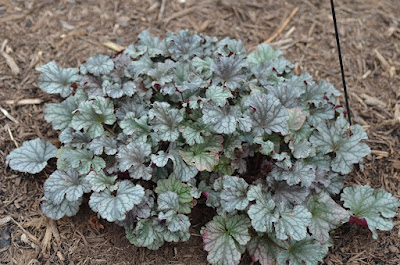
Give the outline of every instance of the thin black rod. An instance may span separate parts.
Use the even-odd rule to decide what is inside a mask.
[[[346,85],[345,79],[344,70],[342,59],[340,44],[339,36],[337,26],[336,18],[335,13],[334,4],[333,0],[330,0],[333,19],[335,31],[336,40],[337,44],[339,61],[341,70],[342,80],[343,85],[347,111],[348,119],[350,125],[352,124],[351,119],[349,103]]]

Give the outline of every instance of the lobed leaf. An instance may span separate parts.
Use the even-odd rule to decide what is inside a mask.
[[[47,93],[52,94],[59,94],[64,98],[69,96],[73,92],[73,88],[71,85],[75,82],[79,81],[80,76],[78,75],[79,71],[77,68],[68,68],[64,69],[59,67],[54,61],[52,61],[40,67],[36,68],[36,70],[42,72],[38,79],[38,84],[40,89]]]
[[[6,158],[6,162],[13,170],[17,170],[21,172],[27,172],[33,174],[35,174],[43,170],[46,166],[48,160],[56,156],[57,148],[49,142],[36,138],[36,139],[24,142],[22,146],[12,151],[8,154]]]
[[[137,185],[134,186],[130,181],[126,180],[119,182],[117,191],[115,196],[109,190],[105,190],[100,192],[96,192],[92,194],[89,201],[89,205],[93,211],[98,212],[100,216],[110,222],[118,220],[122,221],[125,217],[127,212],[131,210],[133,207],[141,202],[144,195],[144,190],[141,186]]]
[[[149,159],[151,152],[151,146],[146,143],[138,142],[136,143],[130,143],[125,146],[121,146],[116,156],[119,163],[119,168],[122,172],[129,170],[130,176],[135,179],[139,179],[141,178],[145,180],[150,180],[152,176],[152,167],[144,165]]]
[[[313,166],[305,164],[302,160],[298,160],[292,168],[287,169],[283,165],[279,165],[272,170],[270,178],[274,178],[276,180],[280,181],[285,180],[289,186],[295,185],[301,183],[302,186],[306,187],[310,187],[311,183],[315,180],[316,175],[315,174],[315,170]]]
[[[50,200],[45,197],[43,198],[42,209],[43,213],[48,217],[55,220],[61,219],[62,217],[66,216],[70,217],[76,215],[82,202],[82,198],[77,199],[79,200],[73,201],[69,201],[66,199],[62,199],[61,203],[57,204]]]
[[[75,130],[79,130],[83,129],[91,138],[95,138],[100,136],[104,134],[104,129],[103,124],[112,125],[116,120],[114,112],[114,106],[111,100],[101,97],[95,97],[94,100],[86,101],[81,103],[76,114],[72,119],[71,125]]]
[[[348,214],[346,210],[340,206],[327,194],[322,192],[322,193],[311,196],[308,200],[306,205],[307,209],[311,212],[312,216],[311,222],[309,226],[309,229],[311,233],[319,242],[324,243],[328,242],[329,238],[329,232],[337,227],[343,223],[348,218]]]
[[[154,219],[139,219],[136,228],[133,230],[126,230],[126,236],[129,241],[133,244],[138,247],[146,247],[153,250],[156,250],[163,245],[164,241],[163,236],[164,228],[159,224],[158,220]]]
[[[191,211],[191,204],[193,200],[193,198],[190,193],[191,189],[189,186],[176,179],[172,174],[168,179],[164,179],[157,181],[157,186],[155,190],[156,194],[162,194],[170,191],[175,193],[178,195],[178,199],[179,205],[178,213],[190,213]]]
[[[365,220],[367,227],[371,232],[375,240],[378,236],[376,229],[387,231],[393,229],[393,222],[388,218],[392,218],[396,215],[399,205],[400,205],[398,199],[394,197],[389,193],[382,189],[376,190],[373,189],[369,186],[364,186],[360,185],[358,186],[345,188],[341,196],[341,200],[344,201],[344,207],[349,208],[350,210],[351,217],[356,218],[359,220]],[[353,220],[354,223],[357,220]]]
[[[284,135],[288,134],[288,124],[289,116],[287,111],[280,103],[278,99],[271,95],[261,94],[254,94],[246,101],[245,105],[251,108],[250,112],[250,116],[253,126],[253,131],[258,134],[264,133],[270,134],[273,132],[280,133]]]
[[[85,178],[79,176],[78,171],[71,169],[66,172],[58,170],[51,174],[44,184],[44,189],[47,199],[51,200],[55,204],[61,204],[64,199],[73,202],[78,200],[82,198],[83,194],[91,191],[89,184]]]
[[[63,130],[71,126],[71,124],[74,114],[74,112],[78,109],[80,102],[87,100],[87,95],[83,92],[76,92],[75,96],[71,96],[66,99],[60,103],[52,103],[46,104],[46,107],[44,111],[44,116],[47,122],[51,122],[54,130]]]
[[[270,61],[280,56],[282,53],[281,51],[275,50],[269,45],[267,44],[259,44],[256,51],[248,55],[247,62],[248,60],[249,64],[256,65],[266,61]]]
[[[91,141],[88,145],[89,149],[94,152],[95,155],[99,155],[103,154],[103,152],[108,155],[115,155],[117,152],[117,140],[113,137],[107,135],[103,135],[101,136],[96,138]]]
[[[174,141],[178,138],[179,134],[178,127],[179,123],[183,120],[183,118],[179,111],[176,109],[171,108],[170,104],[163,102],[153,102],[153,108],[149,111],[148,115],[154,130],[159,136],[160,140],[167,141]]]
[[[288,249],[285,251],[279,251],[277,257],[277,261],[279,265],[284,265],[288,264],[293,265],[304,265],[302,264],[311,265],[316,265],[322,262],[327,253],[327,249],[328,249],[326,245],[322,245],[317,242],[310,237],[304,239],[299,241],[291,241],[284,243],[284,247]]]
[[[247,192],[248,185],[244,179],[239,177],[231,176],[224,176],[222,182],[223,188],[220,195],[221,203],[222,207],[228,212],[232,212],[235,210],[243,210],[247,207],[248,203]]]
[[[317,126],[317,131],[310,137],[310,141],[317,150],[324,154],[332,153],[335,157],[331,162],[331,167],[333,171],[344,174],[350,173],[353,168],[353,164],[359,163],[361,159],[370,153],[370,149],[366,144],[361,142],[361,140],[367,139],[367,135],[360,125],[355,125],[349,126],[347,120],[341,116],[332,124],[322,123]]]
[[[86,60],[85,67],[89,73],[94,74],[92,75],[98,76],[104,74],[108,74],[113,70],[114,66],[114,62],[107,56],[99,54],[96,54]]]
[[[275,230],[277,238],[281,240],[286,240],[289,238],[296,241],[302,240],[306,238],[307,234],[307,226],[310,224],[312,216],[310,212],[304,207],[300,205],[295,206],[293,209],[289,208],[282,203],[278,205],[277,214],[278,212],[278,221],[274,223]]]
[[[88,174],[91,168],[97,171],[106,167],[106,162],[100,157],[94,156],[92,151],[83,149],[79,149],[61,148],[57,154],[58,158],[57,164],[58,168],[64,169],[73,168],[77,170],[81,174]]]
[[[269,265],[274,264],[275,260],[276,260],[276,256],[279,251],[279,250],[275,244],[274,241],[271,240],[269,236],[265,236],[259,235],[259,236],[252,238],[250,242],[248,243],[247,248],[249,254],[254,262],[258,262],[262,265]]]
[[[260,185],[256,186],[251,186],[248,192],[247,196],[249,201],[256,201],[256,204],[252,204],[248,211],[249,218],[250,217],[253,228],[258,232],[272,232],[273,224],[275,222],[278,220],[278,216],[273,212],[275,208],[275,204],[271,197],[270,193],[266,192],[263,192],[261,186]]]
[[[220,57],[218,61],[214,61],[210,66],[210,68],[214,75],[213,81],[217,84],[221,83],[231,90],[235,90],[245,81],[245,77],[244,70],[247,66],[247,62],[243,58],[239,56],[231,56],[229,57]]]
[[[219,216],[215,216],[212,221],[206,224],[206,226],[202,228],[201,233],[203,237],[204,248],[208,253],[207,259],[211,264],[226,265],[232,265],[239,264],[242,252],[244,252],[244,247],[251,238],[248,231],[248,227],[250,226],[250,220],[243,215],[233,215],[226,218]]]
[[[104,190],[107,189],[112,192],[118,189],[118,183],[115,183],[117,177],[116,175],[112,176],[107,176],[103,171],[95,172],[97,171],[92,171],[85,177],[91,188],[94,192],[99,192]]]

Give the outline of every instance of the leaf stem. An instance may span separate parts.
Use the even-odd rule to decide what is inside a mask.
[[[105,129],[109,132],[115,137],[117,137],[115,133],[107,126],[103,124],[103,128]]]
[[[269,234],[265,234],[265,235],[267,238],[269,240],[276,246],[283,250],[289,250],[279,245],[273,240],[267,235]]]

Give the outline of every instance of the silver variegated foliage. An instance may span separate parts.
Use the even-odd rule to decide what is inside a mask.
[[[288,133],[288,125],[289,115],[287,109],[281,104],[277,98],[271,95],[267,94],[259,93],[255,93],[247,100],[245,104],[250,108],[250,117],[252,121],[254,133],[260,134],[265,133],[270,134],[273,132],[280,133],[284,135]]]
[[[84,65],[88,72],[96,76],[98,76],[104,74],[108,74],[113,70],[114,66],[114,61],[109,57],[104,55],[98,54],[96,54],[88,59]]]
[[[92,194],[89,201],[89,205],[93,211],[98,212],[100,216],[110,222],[116,221],[117,220],[122,221],[125,217],[127,212],[131,210],[134,206],[138,204],[142,201],[144,194],[144,190],[141,186],[137,185],[134,186],[130,181],[125,180],[119,183],[117,191],[115,195],[111,193],[108,189],[100,192],[96,192]]]
[[[295,206],[293,209],[289,208],[282,203],[278,205],[277,213],[278,215],[278,220],[274,224],[276,235],[278,239],[283,240],[291,239],[297,241],[305,239],[307,235],[307,226],[310,224],[312,216],[310,212],[304,207],[300,205]]]
[[[66,172],[57,170],[45,181],[44,186],[45,193],[47,198],[56,204],[61,204],[64,199],[73,202],[79,200],[83,195],[83,194],[91,191],[89,184],[85,178],[81,177],[75,169],[71,169]]]
[[[64,98],[69,96],[73,92],[73,88],[71,85],[75,82],[79,81],[80,77],[79,73],[79,69],[75,68],[68,68],[64,69],[59,67],[54,61],[52,61],[40,67],[36,68],[36,70],[42,72],[38,79],[38,84],[40,88],[45,92],[51,94],[59,94]]]
[[[43,170],[46,166],[49,159],[56,156],[57,148],[49,142],[36,138],[36,139],[24,142],[22,146],[12,151],[6,158],[6,162],[12,169],[33,174],[35,174]]]
[[[171,105],[165,102],[154,102],[152,108],[148,114],[150,122],[153,126],[154,131],[159,135],[160,140],[174,142],[179,136],[179,132],[178,127],[179,123],[183,120],[182,114],[177,109],[171,108]]]
[[[224,176],[222,182],[223,188],[220,195],[222,207],[228,212],[232,212],[235,210],[243,210],[247,207],[248,203],[247,192],[248,185],[244,179],[238,177],[232,176]]]
[[[42,209],[43,213],[50,218],[54,219],[55,220],[61,219],[62,217],[66,216],[70,217],[76,215],[79,210],[79,207],[82,203],[82,198],[77,199],[79,200],[73,201],[68,201],[67,199],[63,199],[61,202],[57,204],[50,200],[45,197],[43,198]]]
[[[369,154],[371,151],[367,144],[361,142],[361,140],[367,139],[367,134],[360,125],[354,125],[350,126],[344,117],[340,116],[334,123],[330,121],[321,123],[316,127],[317,129],[315,133],[310,137],[310,141],[317,150],[324,154],[332,153],[334,157],[331,162],[331,169],[336,172],[344,174],[350,173],[353,169],[353,165],[361,162],[362,158]]]
[[[129,170],[130,176],[135,179],[141,179],[147,180],[151,179],[152,174],[151,176],[152,168],[144,164],[149,161],[149,157],[151,153],[151,146],[146,143],[139,142],[137,143],[130,143],[125,146],[121,146],[116,156],[119,163],[119,168],[121,171],[125,171]]]
[[[250,221],[245,215],[234,215],[224,218],[220,216],[215,216],[201,231],[202,237],[203,235],[204,248],[208,253],[207,260],[212,264],[231,265],[235,265],[239,264],[241,255],[244,251],[245,246],[251,238],[248,229],[250,226]]]
[[[96,54],[83,62],[79,68],[61,68],[53,61],[36,69],[41,72],[38,82],[40,89],[51,94],[59,94],[66,99],[59,103],[48,103],[44,112],[45,119],[60,133],[59,138],[61,145],[58,149],[50,143],[37,139],[25,143],[6,157],[6,162],[12,169],[36,174],[45,168],[50,158],[57,157],[57,170],[51,163],[45,171],[51,176],[45,181],[42,210],[50,218],[56,219],[77,214],[85,193],[91,193],[89,205],[100,217],[125,227],[128,241],[137,246],[156,250],[166,242],[187,241],[190,236],[190,221],[188,215],[196,205],[204,203],[218,214],[201,231],[208,261],[214,265],[239,265],[241,256],[247,249],[252,259],[263,265],[316,265],[327,254],[331,231],[346,221],[358,223],[368,227],[376,238],[376,230],[390,230],[393,225],[390,219],[394,217],[399,205],[398,200],[382,190],[375,191],[367,186],[346,188],[342,194],[343,208],[331,197],[341,193],[346,175],[358,164],[362,169],[362,159],[371,152],[365,142],[367,135],[360,125],[348,125],[343,109],[334,98],[340,94],[332,85],[323,80],[315,82],[307,72],[296,76],[292,71],[293,65],[278,51],[266,44],[260,44],[254,52],[248,53],[242,41],[226,38],[220,41],[215,37],[192,34],[187,29],[174,33],[168,33],[165,39],[153,36],[147,31],[140,32],[137,42],[114,56]]]
[[[311,196],[308,200],[306,204],[307,209],[312,213],[312,219],[309,228],[310,231],[313,235],[319,242],[324,243],[328,242],[329,238],[329,232],[336,228],[347,220],[348,216],[348,212],[334,201],[330,196],[323,192],[319,194]]]
[[[260,186],[252,186],[249,191],[247,195],[249,201],[256,201],[256,203],[251,205],[248,211],[248,214],[251,220],[253,228],[258,232],[272,232],[273,223],[278,220],[278,216],[274,213],[275,205],[274,201],[272,199],[270,194],[266,191],[262,191],[262,187]]]
[[[354,187],[348,187],[344,189],[340,199],[344,202],[344,207],[348,208],[354,223],[358,219],[360,222],[365,221],[368,228],[375,239],[378,237],[376,230],[382,230],[386,231],[393,228],[393,224],[390,218],[393,218],[396,214],[399,204],[399,200],[383,189],[375,190],[368,186],[358,186]]]

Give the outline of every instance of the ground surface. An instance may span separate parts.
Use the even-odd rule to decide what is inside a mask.
[[[63,66],[75,66],[95,52],[113,54],[111,50],[101,44],[107,40],[125,46],[137,39],[136,35],[144,29],[148,29],[157,36],[163,37],[166,31],[176,31],[184,28],[220,37],[242,38],[249,50],[274,35],[291,12],[298,6],[298,11],[279,35],[273,42],[274,47],[283,49],[285,56],[295,64],[297,73],[308,71],[317,79],[326,78],[341,90],[340,75],[330,10],[329,1],[312,0],[308,1],[292,0],[288,1],[256,0],[194,1],[119,0],[109,1],[102,0],[26,1],[0,0],[0,77],[0,106],[16,119],[16,124],[0,112],[0,264],[133,264],[207,264],[200,237],[193,236],[189,242],[178,244],[167,244],[156,252],[130,246],[121,229],[102,220],[97,225],[87,207],[83,207],[76,217],[53,222],[44,217],[39,208],[45,174],[31,176],[10,171],[4,164],[6,154],[24,141],[38,136],[53,141],[58,136],[43,119],[44,103],[60,101],[57,97],[45,95],[37,87],[36,81],[38,74],[34,68],[54,59]],[[375,187],[382,187],[400,197],[400,147],[399,143],[400,123],[400,16],[400,3],[396,0],[344,0],[337,4],[337,15],[341,37],[345,68],[354,120],[365,127],[370,138],[368,142],[374,152],[366,160],[364,172],[353,173],[348,179],[347,185],[369,184]],[[400,264],[400,242],[399,219],[395,218],[395,228],[390,232],[380,232],[378,240],[374,241],[367,231],[354,225],[345,225],[336,231],[334,238],[334,246],[325,260],[325,264]],[[196,218],[192,232],[198,235],[201,225],[211,217],[198,212],[203,218]],[[17,101],[32,98],[41,100],[40,104],[17,105],[5,100]],[[251,264],[250,258],[244,257],[242,264]]]

